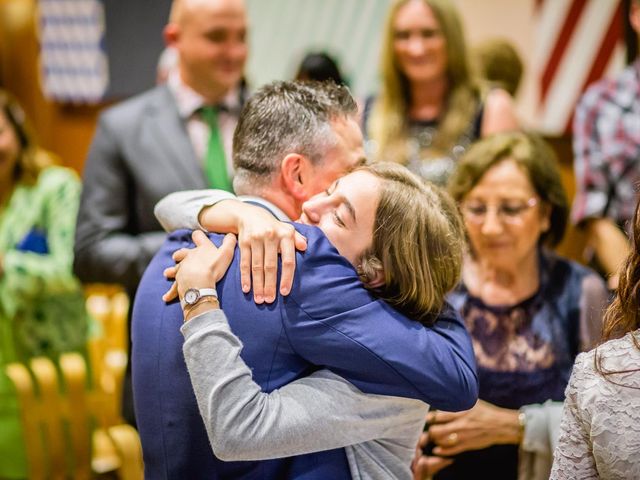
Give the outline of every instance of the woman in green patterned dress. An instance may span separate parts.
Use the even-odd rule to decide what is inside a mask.
[[[77,279],[72,275],[73,243],[80,188],[79,180],[72,170],[54,165],[55,159],[36,145],[23,111],[13,97],[0,89],[0,478],[26,478],[27,469],[16,394],[13,386],[3,370],[8,362],[25,361],[34,356],[44,355],[53,358],[63,351],[82,351],[85,347],[88,325],[82,289]]]

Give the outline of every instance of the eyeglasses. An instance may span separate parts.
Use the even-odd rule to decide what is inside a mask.
[[[513,200],[504,201],[498,205],[490,205],[477,201],[470,201],[461,203],[460,208],[465,219],[475,224],[481,224],[485,222],[488,213],[490,209],[494,209],[497,218],[505,223],[513,225],[518,225],[522,223],[523,219],[523,214],[528,210],[538,204],[538,199],[533,197],[525,201]]]

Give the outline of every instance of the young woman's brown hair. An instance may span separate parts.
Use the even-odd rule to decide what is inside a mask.
[[[463,257],[464,243],[464,227],[454,202],[443,190],[432,184],[424,182],[405,168],[393,163],[378,163],[360,168],[382,179],[382,188],[376,213],[371,251],[364,255],[359,271],[364,280],[375,277],[374,270],[382,268],[384,272],[384,285],[375,291],[379,296],[409,317],[424,323],[431,323],[443,306],[446,295],[459,281]]]
[[[631,252],[620,269],[618,290],[615,298],[605,313],[603,331],[602,342],[621,337],[630,332],[640,329],[640,202],[636,207],[633,219],[632,247]],[[608,370],[605,365],[605,359],[597,351],[594,356],[595,368],[602,376],[615,383],[611,378],[612,375],[623,373],[640,372],[640,367],[635,369],[621,371],[617,370]],[[635,346],[640,350],[640,343],[636,335],[632,335],[632,340]]]

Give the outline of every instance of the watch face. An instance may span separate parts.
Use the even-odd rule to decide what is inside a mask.
[[[192,304],[196,302],[198,300],[199,296],[199,292],[195,289],[189,289],[185,292],[185,296],[184,299],[187,304]]]

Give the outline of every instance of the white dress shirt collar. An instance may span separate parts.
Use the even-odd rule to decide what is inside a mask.
[[[187,119],[191,117],[197,110],[206,105],[205,98],[183,82],[178,70],[174,69],[170,74],[167,81],[167,85],[174,96],[176,101],[178,111],[181,118]],[[238,86],[229,91],[219,104],[227,110],[231,112],[237,112],[241,108],[240,87]]]

